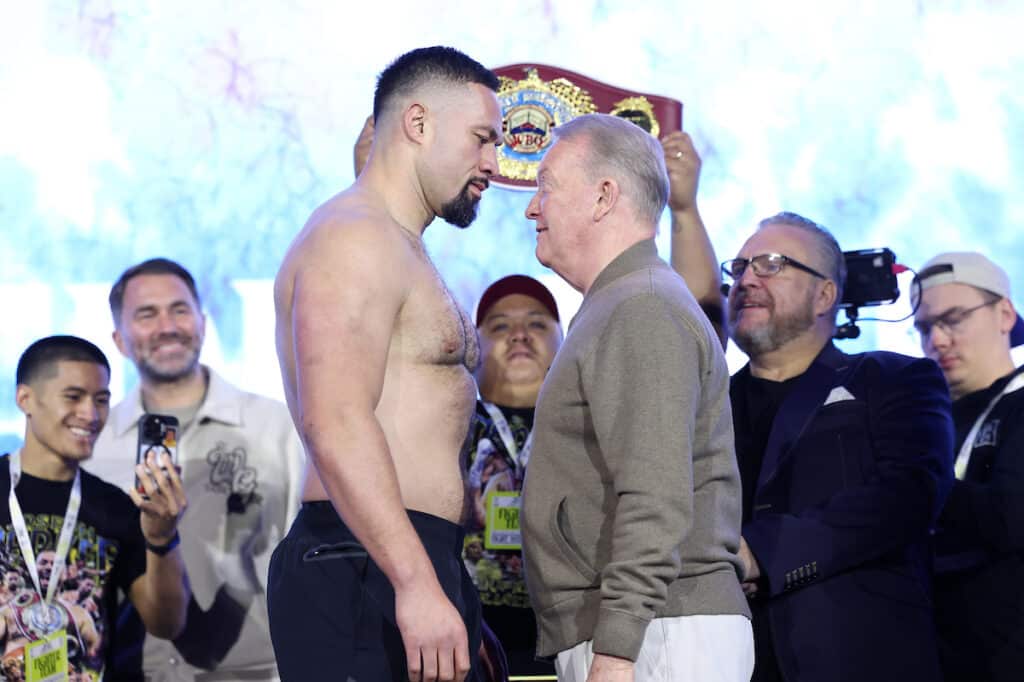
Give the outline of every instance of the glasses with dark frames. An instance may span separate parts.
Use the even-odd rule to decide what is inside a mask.
[[[790,257],[776,253],[765,253],[749,258],[736,258],[724,261],[721,265],[722,272],[727,276],[737,281],[742,278],[748,266],[752,267],[754,274],[760,277],[771,277],[776,275],[788,266],[805,272],[822,279],[829,279],[825,275],[810,267]]]
[[[984,307],[998,303],[1002,299],[996,298],[966,309],[955,308],[931,319],[923,319],[915,321],[913,326],[922,340],[929,338],[934,327],[938,329],[948,336],[954,336],[960,331],[963,323],[976,311]]]

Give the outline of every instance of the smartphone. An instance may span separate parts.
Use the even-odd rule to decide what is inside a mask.
[[[147,457],[151,452],[159,459],[161,455],[165,453],[169,454],[174,466],[178,469],[178,460],[177,449],[179,422],[175,416],[147,413],[142,415],[138,423],[138,443],[136,463],[145,465]],[[145,491],[137,475],[135,481],[136,491],[145,496]]]

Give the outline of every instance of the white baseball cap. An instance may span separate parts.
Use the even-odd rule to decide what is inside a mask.
[[[1010,281],[1005,271],[983,254],[976,252],[948,252],[937,255],[925,263],[918,272],[914,280],[915,286],[911,288],[912,303],[916,309],[918,294],[933,286],[950,283],[967,284],[1010,300],[1012,306]],[[1024,345],[1024,322],[1018,312],[1015,324],[1010,333],[1010,347]]]

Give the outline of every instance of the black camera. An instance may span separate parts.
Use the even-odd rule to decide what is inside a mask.
[[[847,274],[842,300],[840,304],[842,308],[877,306],[895,302],[900,296],[895,270],[896,260],[894,252],[887,248],[878,248],[843,252]]]
[[[896,276],[898,269],[894,252],[887,248],[877,248],[843,252],[847,273],[843,296],[839,306],[845,310],[848,321],[837,327],[834,337],[838,339],[859,338],[860,330],[856,323],[860,307],[878,306],[895,302],[899,297],[900,293]]]
[[[144,441],[151,443],[158,443],[162,442],[167,426],[170,422],[169,418],[165,416],[152,414],[146,414],[142,419],[141,430],[141,434]]]

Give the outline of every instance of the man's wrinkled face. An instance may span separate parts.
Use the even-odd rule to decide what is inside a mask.
[[[177,276],[169,274],[143,274],[132,278],[126,284],[121,315],[114,338],[119,350],[132,361],[144,379],[155,383],[174,382],[188,376],[196,370],[204,337],[205,319],[187,284]]]
[[[490,307],[478,330],[480,336],[483,361],[481,385],[486,386],[500,384],[539,385],[548,371],[560,344],[562,336],[560,326],[545,306],[534,298],[521,294],[511,294],[500,299]]]
[[[586,269],[591,256],[587,236],[592,221],[596,198],[596,185],[588,180],[584,169],[587,162],[585,140],[558,140],[547,153],[538,168],[537,189],[526,210],[526,218],[535,221],[536,243],[536,257],[540,263],[550,268],[571,283],[577,281],[581,272]]]
[[[811,330],[816,320],[814,302],[821,280],[808,273],[793,267],[785,267],[772,277],[757,276],[749,265],[741,276],[730,288],[728,302],[730,333],[737,345],[751,357],[777,350],[790,341]],[[769,224],[755,232],[742,247],[737,257],[749,259],[765,253],[778,253],[795,259],[821,272],[823,267],[816,259],[810,242],[811,238],[798,228],[777,224]]]

